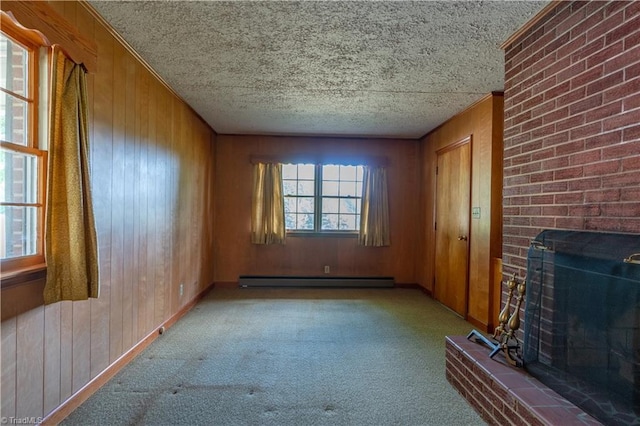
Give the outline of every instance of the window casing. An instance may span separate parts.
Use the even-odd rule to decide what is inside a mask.
[[[329,164],[325,165],[303,164],[283,164],[283,185],[285,205],[285,220],[287,233],[306,234],[320,233],[324,234],[339,233],[357,233],[360,225],[360,215],[362,191],[363,166]]]
[[[38,128],[39,92],[39,47],[17,32],[4,28],[0,33],[0,256],[2,263],[3,275],[25,268],[44,264],[43,236],[44,232],[44,207],[46,172],[46,152],[40,147]]]

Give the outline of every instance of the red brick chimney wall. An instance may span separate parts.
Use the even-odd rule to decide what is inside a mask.
[[[544,229],[566,229],[640,233],[640,1],[584,2],[563,2],[505,48],[505,93],[503,224],[503,270],[506,275],[516,272],[523,277],[526,272],[526,258],[530,240]]]

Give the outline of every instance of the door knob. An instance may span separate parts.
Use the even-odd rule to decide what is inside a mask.
[[[467,241],[468,237],[467,239],[467,236],[461,235],[456,238],[460,241]]]

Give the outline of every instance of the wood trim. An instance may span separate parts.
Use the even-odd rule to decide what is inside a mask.
[[[89,12],[94,19],[106,29],[108,33],[112,35],[116,40],[119,43],[145,68],[166,88],[175,96],[184,101],[173,89],[135,50],[99,13],[94,7],[85,0],[78,0],[78,3]]]
[[[323,155],[314,154],[294,153],[276,156],[260,155],[251,156],[250,161],[252,164],[261,163],[286,163],[299,164],[304,163],[320,165],[327,164],[352,165],[360,165],[388,167],[390,163],[389,158],[380,156],[354,155],[341,155],[337,154],[331,155],[321,154]]]
[[[564,1],[562,0],[553,0],[548,4],[528,21],[508,38],[508,39],[504,41],[500,47],[504,50],[510,45],[512,44],[525,33],[531,29],[535,25],[560,4]]]
[[[501,308],[502,282],[502,258],[491,258],[490,273],[490,277],[492,277],[492,286],[489,293],[491,302],[489,312],[490,316],[488,325],[489,330],[494,330],[498,323],[498,318]]]
[[[77,0],[78,3],[94,18],[98,24],[102,25],[111,36],[124,47],[126,51],[132,55],[152,76],[160,82],[163,87],[179,100],[196,116],[213,131],[216,136],[217,133],[206,120],[187,103],[182,96],[175,91],[166,81],[166,80],[157,73],[146,60],[141,57],[137,52],[99,13],[87,0]]]
[[[175,314],[151,332],[99,374],[44,418],[40,424],[53,426],[58,424],[62,421],[104,385],[134,359],[138,355],[157,339],[167,329],[174,324],[190,310],[213,289],[214,284],[211,284],[201,292],[191,301],[185,305]]]
[[[270,288],[274,287],[303,288],[394,288],[394,281],[392,277],[325,276],[264,276],[256,275],[254,276],[244,275],[239,277],[239,286],[242,288]]]
[[[59,44],[73,61],[83,64],[88,71],[92,73],[97,72],[97,50],[96,43],[86,38],[72,25],[44,1],[8,1],[4,0],[0,5],[3,11],[11,15],[19,25],[32,30],[31,35],[39,33],[43,35],[48,45]]]
[[[413,141],[418,140],[421,138],[406,136],[401,136],[391,135],[387,136],[383,135],[361,135],[343,134],[335,133],[337,134],[330,133],[319,135],[316,133],[303,133],[293,132],[284,134],[282,133],[273,133],[269,132],[259,133],[250,133],[221,133],[220,136],[239,137],[247,136],[261,138],[259,137],[276,138],[311,138],[315,139],[320,138],[332,139],[369,140],[373,139],[380,140],[402,140]]]
[[[419,290],[426,295],[431,298],[433,298],[432,293],[430,290],[416,283],[396,283],[393,288],[406,289],[412,289]]]
[[[19,269],[13,270],[8,272],[4,272],[0,275],[1,287],[3,289],[26,283],[32,281],[46,279],[46,264],[40,263],[41,264],[32,265]],[[5,266],[3,265],[2,269],[4,270]]]
[[[234,282],[214,282],[213,287],[215,289],[229,289],[234,288],[234,289],[239,287],[239,283],[236,281]]]
[[[488,324],[486,324],[470,315],[467,315],[465,319],[466,321],[470,323],[475,327],[479,329],[483,332],[489,332],[489,328]]]
[[[442,148],[436,151],[436,155],[440,155],[453,150],[468,143],[470,144],[472,141],[472,135],[469,135],[465,137]]]
[[[41,156],[45,151],[29,146],[18,145],[12,142],[0,141],[0,147],[4,148],[8,150],[14,151],[35,156]]]
[[[410,289],[419,290],[432,299],[432,294],[430,290],[416,283],[395,283],[393,288],[404,289]],[[240,287],[238,281],[234,282],[215,282],[212,286],[213,288],[226,289],[235,289]]]
[[[27,97],[18,95],[12,91],[3,89],[2,91],[23,101],[27,104],[27,114],[25,121],[27,125],[28,137],[23,146],[10,141],[0,141],[0,146],[11,151],[36,157],[38,173],[37,182],[37,198],[35,203],[1,203],[5,206],[19,206],[36,207],[38,211],[36,244],[35,253],[14,258],[10,257],[4,259],[0,262],[2,273],[1,287],[5,288],[29,281],[42,278],[39,274],[33,274],[33,268],[46,271],[44,247],[45,202],[47,159],[47,152],[40,149],[41,143],[39,132],[40,112],[44,110],[40,104],[40,94],[38,87],[40,80],[41,59],[39,49],[49,43],[46,37],[39,31],[27,28],[17,21],[11,12],[0,11],[0,21],[3,33],[19,46],[25,50],[28,56],[27,73]]]
[[[47,38],[38,30],[26,28],[18,22],[12,12],[0,11],[0,21],[3,31],[4,32],[9,34],[16,33],[21,34],[29,43],[32,47],[36,48],[40,46],[50,46],[51,44]]]
[[[3,286],[1,291],[0,304],[0,315],[4,328],[4,323],[9,320],[24,319],[21,316],[30,311],[33,314],[43,307],[44,303],[43,293],[45,285],[46,271],[35,271],[27,276],[21,276],[17,283]]]
[[[423,140],[433,133],[437,131],[459,117],[467,113],[483,102],[492,97],[498,96],[503,97],[504,93],[500,91],[493,91],[474,102],[468,106],[463,110],[459,112],[442,123],[418,139],[419,140]]]

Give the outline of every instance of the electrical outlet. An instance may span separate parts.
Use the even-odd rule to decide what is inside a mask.
[[[324,268],[324,272],[325,274],[329,274],[330,272],[330,267],[329,265],[325,265]]]
[[[184,288],[184,284],[182,283],[180,283],[179,288],[179,296],[181,297],[183,296]]]

